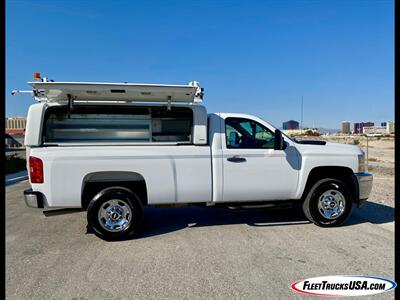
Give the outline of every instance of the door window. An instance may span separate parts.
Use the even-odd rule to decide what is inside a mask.
[[[274,133],[264,126],[257,122],[249,119],[239,118],[228,118],[225,120],[226,142],[227,148],[262,149],[274,149]]]

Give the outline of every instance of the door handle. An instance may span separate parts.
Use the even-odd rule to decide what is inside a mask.
[[[246,158],[235,155],[236,156],[231,157],[228,157],[227,160],[233,162],[246,162]]]

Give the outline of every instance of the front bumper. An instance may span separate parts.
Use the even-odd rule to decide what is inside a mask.
[[[24,198],[25,202],[28,207],[39,208],[44,208],[44,202],[43,200],[44,198],[42,193],[34,191],[31,190],[33,189],[26,189],[28,190],[24,190]]]
[[[360,203],[366,201],[369,196],[371,192],[372,188],[373,180],[373,175],[370,173],[361,172],[363,173],[357,173],[353,174],[356,176],[358,182],[359,190],[359,201]]]

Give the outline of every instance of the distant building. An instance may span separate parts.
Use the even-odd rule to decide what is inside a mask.
[[[353,126],[353,132],[354,134],[358,134],[362,133],[360,131],[360,123],[354,123]]]
[[[26,118],[22,117],[13,117],[9,118],[6,118],[5,123],[5,129],[25,129],[26,127]]]
[[[375,126],[375,123],[373,122],[361,122],[361,133],[364,133],[364,127],[371,127]]]
[[[388,121],[384,122],[380,122],[380,126],[375,126],[375,122],[366,122],[354,123],[353,128],[353,133],[356,134],[393,134],[395,130],[394,126],[394,122]]]
[[[359,122],[361,123],[355,122],[353,125],[353,133],[356,134],[363,134],[364,132],[364,128],[367,127],[372,127],[374,126],[374,122]]]
[[[345,134],[349,134],[350,132],[350,122],[348,121],[343,121],[342,124],[342,130],[341,132]]]
[[[363,128],[363,133],[367,135],[385,135],[387,132],[386,127],[378,126],[367,126]]]
[[[5,122],[5,126],[6,142],[5,140],[6,147],[12,148],[19,147],[23,147],[25,134],[26,122],[26,118],[22,117],[12,117],[10,118],[6,118]]]
[[[283,127],[282,125],[283,130],[294,130],[299,129],[299,122],[298,122],[294,120],[288,120],[290,121],[283,122]]]
[[[374,122],[361,122],[360,125],[360,133],[363,134],[365,133],[364,130],[365,127],[373,127],[375,125]]]

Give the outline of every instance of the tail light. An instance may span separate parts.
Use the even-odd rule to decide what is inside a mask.
[[[36,157],[30,156],[29,159],[29,168],[31,183],[42,183],[44,182],[43,169],[43,164],[42,160]]]

